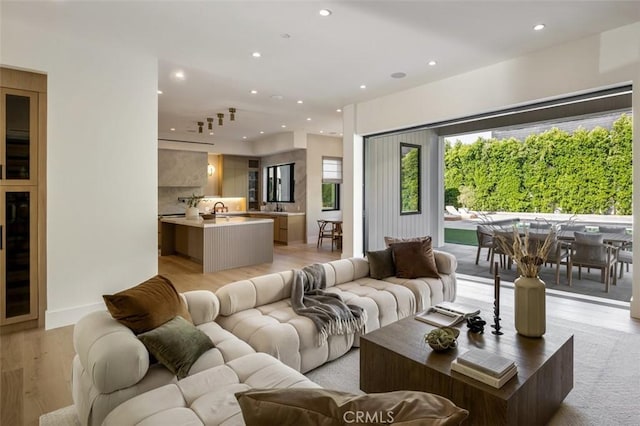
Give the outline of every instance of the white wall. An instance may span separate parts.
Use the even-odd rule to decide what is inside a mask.
[[[157,273],[157,66],[155,58],[66,37],[19,24],[6,15],[2,17],[0,53],[1,65],[31,70],[48,74],[47,187],[47,294],[46,327],[51,328],[72,323],[87,311],[103,308],[102,294],[111,293],[136,284]]]
[[[335,157],[342,157],[343,153],[342,140],[341,138],[309,134],[307,137],[307,176],[306,181],[307,187],[306,191],[307,197],[306,222],[307,220],[307,242],[312,243],[317,241],[318,230],[317,220],[323,219],[327,220],[331,219],[342,220],[342,211],[322,211],[322,156]],[[341,204],[343,195],[343,185],[341,185]]]
[[[343,109],[345,152],[345,173],[356,173],[346,179],[358,180],[362,160],[360,136],[364,135],[446,120],[533,102],[538,100],[562,97],[566,95],[629,82],[636,83],[633,97],[634,145],[634,187],[640,188],[640,87],[640,21],[634,24],[534,53],[412,89],[358,104]],[[354,197],[350,206],[345,206],[345,220],[343,253],[358,252],[357,247],[362,238],[362,228],[357,224],[358,216],[357,212],[362,210],[361,200]],[[640,273],[634,276],[632,312],[633,316],[640,316]],[[640,191],[634,191],[634,208],[640,208]],[[634,245],[640,245],[640,232],[634,232]],[[635,264],[640,263],[640,254],[636,254]],[[638,219],[634,219],[634,228],[639,229],[636,225]],[[346,220],[353,220],[354,224],[349,224]]]

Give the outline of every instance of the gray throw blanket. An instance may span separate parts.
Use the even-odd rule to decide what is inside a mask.
[[[324,267],[318,263],[303,268],[302,270],[294,269],[294,275],[291,294],[291,304],[295,313],[310,318],[314,323],[319,333],[318,346],[325,344],[329,335],[339,335],[350,334],[360,331],[364,332],[367,316],[363,308],[353,305],[347,305],[338,294],[324,291],[326,287],[326,280]]]

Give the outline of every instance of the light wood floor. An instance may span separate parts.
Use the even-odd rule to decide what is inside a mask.
[[[0,337],[0,426],[37,425],[40,415],[72,404],[71,391],[71,363],[74,353],[72,342],[73,327],[69,326],[47,331],[40,329],[16,332]],[[159,273],[169,277],[180,291],[199,289],[216,289],[227,283],[260,275],[299,267],[317,262],[322,263],[340,258],[340,252],[331,252],[329,247],[320,250],[312,244],[308,245],[277,246],[273,263],[207,274],[198,273],[198,265],[179,257],[171,256],[159,258]],[[547,297],[547,314],[562,318],[589,321],[595,325],[633,333],[640,333],[640,321],[630,319],[628,310],[581,302],[555,297]],[[491,300],[492,289],[488,286],[473,283],[461,282],[458,291],[461,301],[474,300]],[[512,307],[512,298],[505,297],[502,304],[506,308]]]

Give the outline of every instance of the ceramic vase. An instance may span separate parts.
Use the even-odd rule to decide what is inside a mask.
[[[185,212],[185,218],[191,220],[195,220],[199,219],[199,209],[196,207],[188,207]]]
[[[546,313],[545,284],[537,277],[525,277],[521,276],[514,281],[515,293],[514,309],[515,319],[515,327],[518,334],[529,337],[540,337],[544,335],[546,330]]]

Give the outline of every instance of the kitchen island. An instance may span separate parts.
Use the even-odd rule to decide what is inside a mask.
[[[213,272],[221,270],[273,262],[273,220],[264,218],[230,217],[219,216],[214,219],[206,219],[190,220],[183,217],[162,218],[162,238],[160,250],[161,255],[179,254],[185,256],[198,263],[202,264],[202,273]]]

